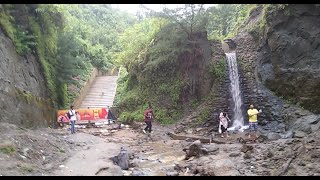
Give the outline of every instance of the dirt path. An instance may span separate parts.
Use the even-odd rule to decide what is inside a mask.
[[[193,175],[184,170],[188,173],[178,173],[173,168],[178,164],[191,162],[194,163],[192,159],[188,161],[184,161],[186,153],[182,150],[191,143],[184,140],[173,140],[166,134],[173,131],[169,128],[155,124],[153,130],[153,134],[143,134],[140,130],[143,126],[135,130],[129,128],[125,128],[118,130],[110,130],[109,126],[102,128],[81,129],[80,132],[73,135],[68,135],[68,140],[77,144],[77,149],[67,161],[54,172],[54,175],[74,176],[92,176],[96,175],[123,176],[155,176],[178,175]],[[217,175],[239,175],[236,165],[229,157],[230,151],[241,149],[241,144],[233,145],[229,144],[219,145],[220,149],[220,154],[210,157],[204,156],[199,159],[200,164],[204,163],[222,171],[218,170],[213,174]],[[111,158],[118,155],[122,146],[131,156],[129,170],[123,170],[118,166],[113,164]],[[227,139],[215,138],[223,143],[234,143],[236,138],[241,137],[239,135],[234,135]],[[208,146],[215,146],[214,143]],[[100,135],[98,137],[91,134]],[[197,167],[199,162],[195,162]]]
[[[153,132],[152,134],[144,134],[140,131],[129,128],[125,128],[118,130],[106,131],[109,127],[101,128],[81,129],[80,132],[73,135],[68,135],[68,140],[78,145],[77,147],[72,154],[73,154],[65,163],[61,164],[57,170],[53,173],[54,175],[73,176],[89,176],[100,175],[119,176],[126,175],[145,176],[160,175],[165,176],[168,170],[172,169],[175,164],[184,159],[185,154],[182,150],[181,142],[177,140],[172,140],[165,134],[171,130],[157,125],[154,125]],[[125,148],[132,156],[131,161],[131,167],[128,171],[123,170],[112,162],[111,158],[117,155],[120,151],[121,147]],[[97,134],[100,132],[102,134],[106,132],[111,133],[107,135],[98,137],[91,134]]]
[[[114,165],[110,158],[115,156],[119,153],[120,145],[115,143],[107,143],[102,139],[98,137],[91,135],[83,133],[78,133],[71,136],[70,139],[75,143],[80,144],[82,143],[87,144],[79,148],[72,153],[73,155],[64,164],[59,166],[59,169],[54,172],[54,175],[71,176],[92,176],[96,175],[111,176],[120,176],[123,174],[119,166]]]

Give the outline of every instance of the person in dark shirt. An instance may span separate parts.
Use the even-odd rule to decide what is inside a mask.
[[[144,115],[144,122],[146,123],[146,127],[143,131],[144,133],[148,132],[151,133],[152,131],[152,122],[154,118],[154,114],[152,109],[150,106],[145,110]]]

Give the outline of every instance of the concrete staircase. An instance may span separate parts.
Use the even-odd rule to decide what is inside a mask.
[[[90,107],[91,108],[100,108],[110,106],[110,108],[113,104],[114,99],[116,91],[117,83],[118,76],[101,76],[96,78],[92,85],[88,93],[82,102],[80,106],[81,109]]]

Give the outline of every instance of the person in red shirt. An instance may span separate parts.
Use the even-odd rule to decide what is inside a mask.
[[[149,105],[148,108],[145,110],[144,115],[144,120],[146,124],[146,128],[142,131],[145,133],[147,132],[151,133],[152,131],[152,122],[154,118],[154,114],[152,109]]]

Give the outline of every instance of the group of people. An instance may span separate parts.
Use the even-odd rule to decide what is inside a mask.
[[[252,105],[250,105],[249,110],[248,108],[247,112],[249,119],[249,138],[254,134],[256,138],[257,126],[258,128],[257,115],[259,114],[263,111],[259,110],[259,111]],[[227,137],[229,137],[228,132],[227,133],[229,124],[231,121],[228,116],[226,112],[226,111],[220,113],[219,118],[219,134],[220,132],[222,138]],[[153,110],[151,106],[148,106],[144,112],[144,121],[146,125],[147,126],[143,129],[143,133],[152,133],[152,123],[154,119],[154,114]],[[71,128],[71,133],[74,134],[75,132],[75,122],[77,119],[77,113],[79,113],[75,111],[73,106],[70,106],[70,109],[67,114],[70,120]],[[114,115],[111,112],[109,106],[108,109],[108,116],[107,118],[110,123],[110,119],[115,119]]]
[[[65,118],[67,117],[70,121],[70,128],[71,134],[74,134],[76,132],[75,129],[75,123],[77,119],[78,121],[79,117],[79,113],[75,110],[73,105],[71,105],[69,110],[66,114],[66,115],[61,117],[61,118]],[[115,121],[117,119],[113,114],[111,111],[109,106],[107,106],[107,116],[106,118],[109,124],[111,124],[111,121]],[[66,120],[61,119],[61,123],[66,122]],[[89,107],[88,108],[89,110]]]
[[[257,134],[256,134],[257,132],[258,125],[257,116],[258,114],[262,113],[262,112],[261,108],[259,111],[251,104],[247,112],[249,119],[249,137],[250,139],[253,134],[256,138]],[[228,116],[226,112],[226,111],[222,112],[221,112],[219,116],[219,133],[220,133],[222,138],[227,137],[229,137],[228,132],[227,133],[228,126],[231,121]]]
[[[258,123],[257,120],[257,115],[261,113],[262,112],[261,108],[259,111],[252,105],[250,105],[249,110],[248,108],[247,112],[249,119],[249,139],[253,134],[256,138],[257,134]],[[228,116],[226,112],[225,110],[225,112],[221,112],[219,116],[219,134],[220,132],[222,138],[227,137],[229,137],[228,132],[227,132],[229,124],[231,121]],[[146,132],[152,133],[152,122],[154,119],[154,114],[152,109],[149,105],[146,110],[144,112],[144,122],[146,123],[146,127],[143,129],[143,133],[148,133]]]
[[[262,112],[261,108],[259,111],[252,105],[250,105],[249,110],[248,108],[247,112],[249,119],[249,139],[253,134],[256,138],[257,127],[258,129],[257,115],[261,113]],[[231,121],[228,116],[226,112],[225,110],[225,112],[221,112],[219,116],[219,133],[220,133],[222,138],[227,137],[229,137],[228,132],[227,132],[229,124]],[[144,112],[144,122],[146,123],[146,127],[143,129],[143,133],[148,133],[146,132],[152,133],[152,122],[154,119],[154,114],[152,109],[149,105],[146,110]]]

